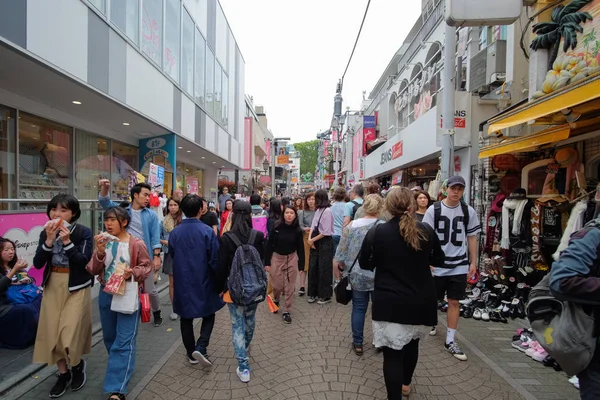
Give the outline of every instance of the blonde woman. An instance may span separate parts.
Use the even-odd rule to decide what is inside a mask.
[[[352,305],[351,324],[353,339],[353,350],[359,356],[363,355],[364,323],[369,301],[372,297],[374,286],[374,272],[360,268],[357,258],[366,235],[373,226],[379,222],[379,216],[383,206],[383,198],[377,194],[371,194],[366,197],[361,208],[365,216],[349,223],[343,230],[340,242],[334,258],[334,272],[339,280],[341,273],[349,270],[349,281],[352,288]]]
[[[413,217],[415,202],[413,193],[408,188],[396,188],[387,193],[385,207],[392,217],[390,221],[376,226],[372,235],[368,235],[362,245],[359,260],[360,268],[372,271],[376,269],[374,284],[372,314],[374,343],[376,347],[383,349],[384,360],[383,365],[384,378],[389,400],[397,400],[410,394],[412,377],[418,360],[418,349],[419,341],[437,322],[437,298],[430,266],[444,266],[444,255],[438,238],[431,227],[419,222]]]

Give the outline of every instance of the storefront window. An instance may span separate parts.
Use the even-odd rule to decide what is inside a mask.
[[[205,79],[206,43],[199,30],[196,29],[196,41],[195,46],[196,50],[195,57],[195,99],[197,103],[203,107],[205,106]]]
[[[214,100],[214,118],[219,124],[223,123],[221,116],[221,103],[222,97],[221,99],[222,89],[221,85],[222,83],[222,73],[223,75],[222,69],[219,63],[215,61],[215,77],[214,82],[215,80],[214,86],[215,84],[214,91],[215,95]]]
[[[112,168],[111,179],[112,189],[111,198],[114,200],[127,200],[129,196],[129,180],[132,172],[138,171],[138,150],[136,147],[113,141],[111,142],[113,162]]]
[[[162,33],[163,13],[162,0],[143,0],[142,27],[142,51],[147,55],[155,62],[160,65],[161,64],[162,50]]]
[[[181,162],[177,162],[177,189],[183,190],[184,194],[194,193],[202,195],[203,170],[188,164]]]
[[[106,12],[106,0],[89,0],[90,3],[99,11],[103,14],[107,13]]]
[[[111,160],[108,151],[108,140],[98,136],[82,131],[77,130],[75,138],[75,196],[81,200],[92,200],[96,198],[98,193],[97,183],[99,179],[109,179],[110,175]]]
[[[213,53],[207,45],[206,50],[206,90],[205,99],[206,105],[205,107],[208,113],[212,116],[214,115],[214,91],[215,69],[215,58]]]
[[[72,178],[71,163],[71,128],[28,114],[20,113],[19,130],[19,175],[20,197],[24,199],[48,200],[60,193],[70,193],[69,184]],[[45,208],[45,204],[23,204],[26,209]]]
[[[219,3],[217,2],[216,20],[215,24],[216,36],[216,56],[218,60],[224,67],[226,70],[227,54],[227,44],[228,28],[226,19]]]
[[[15,111],[11,109],[0,106],[0,198],[16,198],[15,148],[16,140],[16,128]],[[11,208],[9,204],[0,202],[0,210],[6,210]]]
[[[228,115],[229,111],[228,106],[228,96],[229,92],[228,79],[227,75],[223,72],[222,91],[222,99],[221,114],[222,122],[224,127],[227,128],[228,124]]]
[[[166,73],[170,75],[176,82],[179,82],[180,45],[181,19],[181,5],[180,0],[166,0],[165,31],[165,50],[163,66]]]
[[[193,95],[194,85],[194,29],[195,31],[194,22],[186,10],[183,15],[182,49],[182,60],[181,83],[182,87],[188,94]]]
[[[110,17],[111,22],[113,23],[135,43],[139,44],[139,4],[138,0],[111,0]]]

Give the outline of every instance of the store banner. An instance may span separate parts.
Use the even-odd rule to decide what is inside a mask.
[[[243,169],[248,169],[246,170],[252,169],[253,157],[253,118],[244,118],[244,148],[243,157],[244,155],[243,162]]]
[[[175,171],[176,167],[176,137],[173,133],[161,136],[139,140],[139,161],[140,171],[144,171],[147,163],[151,162],[154,156],[156,155],[164,157],[166,161],[170,166],[172,171]]]
[[[472,97],[471,93],[463,91],[457,91],[455,94],[454,132],[454,146],[469,146],[471,141],[471,125],[470,120],[472,119],[471,110],[471,103]],[[436,142],[437,146],[442,146],[442,137],[444,132],[442,128],[443,120],[443,102],[440,102],[437,107],[438,121],[436,132]]]
[[[401,170],[400,170],[392,174],[392,180],[391,184],[394,185],[399,185],[402,183],[403,173],[405,171]]]
[[[364,179],[365,177],[365,159],[364,157],[360,157],[359,162],[359,179]]]
[[[33,263],[33,259],[40,239],[40,233],[44,230],[44,226],[48,221],[48,216],[43,212],[38,213],[14,214],[0,214],[0,236],[8,239],[14,242],[17,256],[27,261],[28,267],[27,271],[30,276],[35,279],[36,284],[41,285],[43,280],[44,268],[38,270],[32,267]]]
[[[198,185],[199,187],[198,179],[195,177],[187,177],[186,180],[187,194],[198,194]]]
[[[375,115],[371,116],[363,116],[363,154],[366,154],[366,147],[367,143],[376,139],[376,116]]]
[[[359,168],[359,158],[364,155],[364,150],[361,143],[362,135],[357,133],[353,135],[352,144],[352,172],[358,174]]]
[[[392,147],[392,154],[391,158],[394,159],[396,159],[402,156],[403,154],[403,142],[401,139],[399,142],[395,143]]]
[[[329,151],[330,141],[328,140],[324,140],[323,144],[324,150],[324,155],[326,158],[329,154]]]
[[[334,130],[333,132],[332,130],[332,140],[333,142],[337,142],[338,140],[338,132]]]
[[[285,165],[289,165],[290,159],[289,155],[290,153],[290,148],[287,146],[276,146],[277,154],[276,161],[276,165],[280,166]]]
[[[150,163],[149,170],[148,178],[148,182],[152,187],[152,191],[160,192],[164,192],[164,168],[156,164]]]

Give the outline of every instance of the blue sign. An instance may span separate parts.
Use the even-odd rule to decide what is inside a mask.
[[[146,139],[139,139],[139,165],[140,171],[145,170],[145,169],[153,159],[155,155],[161,156],[165,158],[168,164],[172,167],[172,171],[175,171],[176,161],[176,135],[172,134],[169,134]],[[163,171],[163,180],[164,178],[164,169]]]
[[[376,128],[376,121],[375,116],[363,116],[363,128]]]

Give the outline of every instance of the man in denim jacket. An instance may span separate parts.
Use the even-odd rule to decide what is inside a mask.
[[[596,335],[600,330],[600,217],[589,223],[582,229],[574,233],[571,237],[568,247],[562,252],[558,261],[554,262],[550,274],[550,289],[560,299],[586,304],[594,307],[594,314],[596,321]],[[585,370],[578,374],[581,399],[586,400],[597,399],[600,392],[600,337],[595,352],[591,362]]]
[[[161,260],[160,255],[161,251],[160,236],[161,229],[157,214],[148,208],[151,186],[147,183],[140,183],[133,186],[130,193],[132,201],[130,205],[126,208],[131,216],[131,221],[127,228],[128,233],[135,237],[144,241],[149,253],[152,252],[153,258],[153,266],[155,272],[159,270],[161,266]],[[154,274],[150,274],[144,283],[145,292],[149,294],[151,306],[153,312],[155,328],[163,324],[160,307],[160,303],[157,290],[154,283]],[[99,186],[101,190],[98,199],[99,203],[103,209],[119,206],[119,204],[111,200],[109,192],[110,186],[110,181],[106,179],[99,180]]]

